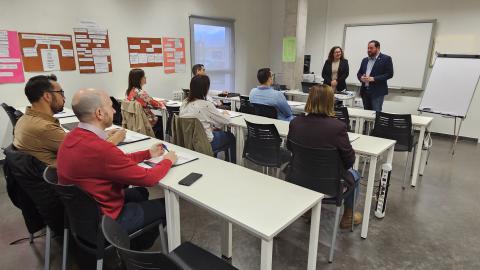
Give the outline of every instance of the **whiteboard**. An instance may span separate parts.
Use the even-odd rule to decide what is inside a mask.
[[[438,56],[436,60],[419,107],[420,111],[435,113],[452,116],[465,117],[472,99],[480,77],[480,58],[462,58],[442,57]]]
[[[432,49],[432,34],[436,20],[431,21],[379,24],[345,25],[344,40],[343,46],[345,57],[349,61],[350,69],[350,75],[347,79],[347,84],[361,85],[356,76],[363,58],[367,57],[367,50],[368,42],[375,39],[381,43],[381,52],[392,57],[394,70],[394,76],[388,82],[390,88],[404,89],[423,90],[425,75],[428,67],[431,49]]]

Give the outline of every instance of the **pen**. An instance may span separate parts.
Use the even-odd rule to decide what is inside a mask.
[[[162,144],[163,149],[165,149],[168,153],[169,151],[166,145],[164,144]]]

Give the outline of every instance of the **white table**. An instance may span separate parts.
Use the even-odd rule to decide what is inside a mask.
[[[286,96],[289,97],[290,100],[295,100],[296,97],[299,97],[304,100],[308,97],[308,93],[304,93],[304,92],[297,89],[295,90],[289,90],[283,91]],[[353,101],[355,97],[355,93],[352,91],[346,91],[347,95],[339,94],[335,94],[335,99],[341,101],[350,101],[350,106],[353,106]]]
[[[316,269],[321,203],[323,194],[312,191],[240,166],[182,148],[168,143],[169,149],[198,156],[198,160],[173,168],[159,184],[165,191],[165,195],[167,214],[167,227],[170,252],[181,244],[179,198],[185,199],[216,214],[225,220],[222,232],[222,255],[228,258],[232,257],[232,222],[261,239],[261,269],[272,269],[273,240],[275,236],[292,223],[308,210],[312,208],[312,218],[310,232],[308,263],[308,269],[312,270]],[[158,140],[152,139],[145,141],[126,145],[119,147],[126,152],[132,152],[145,149]],[[178,182],[193,171],[204,175],[190,187],[180,186]]]
[[[433,117],[424,116],[416,115],[412,115],[412,124],[414,129],[419,130],[419,135],[418,142],[414,159],[413,174],[411,180],[411,186],[415,187],[418,179],[418,175],[423,175],[425,166],[425,164],[420,164],[422,157],[422,147],[426,129],[429,127],[433,120]],[[364,127],[365,123],[370,122],[374,122],[376,114],[376,112],[371,110],[365,110],[360,108],[356,108],[348,107],[349,118],[356,123],[354,132],[359,134],[363,132]],[[297,104],[291,107],[293,112],[298,114],[304,112],[305,103],[301,104],[298,101]]]
[[[307,270],[316,270],[321,204],[324,195],[257,172],[252,170],[205,155],[168,143],[166,143],[170,149],[180,153],[186,153],[199,157],[198,160],[173,168],[169,172],[158,184],[164,189],[166,206],[168,241],[169,251],[173,250],[181,244],[180,216],[179,201],[180,197],[208,210],[223,218],[224,222],[221,234],[222,241],[222,257],[232,258],[232,222],[261,239],[261,270],[272,269],[273,241],[275,236],[306,212],[311,209],[312,213],[310,229],[308,264]],[[121,150],[127,153],[148,149],[152,144],[162,142],[155,138],[119,146]],[[181,186],[177,183],[191,172],[197,172],[204,175],[190,187]],[[70,123],[79,121],[76,117],[60,118],[60,124]]]
[[[411,186],[414,187],[416,186],[418,175],[423,175],[425,166],[419,166],[422,158],[422,151],[423,141],[425,137],[425,130],[429,127],[433,120],[433,117],[424,116],[416,115],[412,115],[412,124],[414,129],[419,130],[419,135],[418,142],[414,159],[414,163],[413,174],[411,180]],[[350,108],[349,106],[348,110],[350,119],[355,119],[356,123],[355,133],[362,133],[365,123],[366,122],[374,122],[376,114],[375,111],[361,109],[359,108]]]
[[[236,111],[237,105],[238,104],[240,103],[240,98],[239,96],[231,97],[226,97],[212,96],[211,95],[212,99],[225,101],[230,102],[230,110],[232,111]]]
[[[395,141],[381,138],[357,134],[359,138],[352,142],[352,146],[357,156],[354,168],[358,170],[358,165],[359,155],[370,157],[370,163],[364,209],[361,236],[363,239],[367,238],[370,214],[372,199],[375,176],[378,158],[384,153],[388,152],[387,159],[387,163],[392,164],[394,151]],[[230,127],[231,126],[235,128],[237,159],[237,164],[242,164],[242,156],[245,139],[244,130],[247,126],[245,120],[255,123],[266,124],[274,124],[276,127],[281,137],[286,138],[288,134],[289,126],[289,122],[248,114],[242,114],[242,116],[231,119]]]

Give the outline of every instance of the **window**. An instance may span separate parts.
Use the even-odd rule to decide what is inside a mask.
[[[210,19],[191,16],[190,19],[191,53],[192,65],[196,64],[203,64],[211,81],[210,89],[215,90],[226,90],[230,92],[235,92],[235,75],[234,52],[234,31],[233,20]]]

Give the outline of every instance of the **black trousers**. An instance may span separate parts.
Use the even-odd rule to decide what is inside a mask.
[[[165,202],[164,199],[160,199],[148,200],[149,194],[147,189],[142,187],[137,187],[133,188],[128,188],[124,190],[125,194],[125,203],[120,214],[117,218],[117,222],[130,234],[158,220],[161,220],[162,224],[166,224]],[[146,232],[132,241],[132,247],[135,249],[146,249],[152,246],[159,234],[158,227],[154,227],[151,231]]]
[[[161,117],[158,117],[158,119],[155,125],[152,126],[153,132],[154,130],[155,137],[161,140],[164,140],[163,127],[163,122]]]

